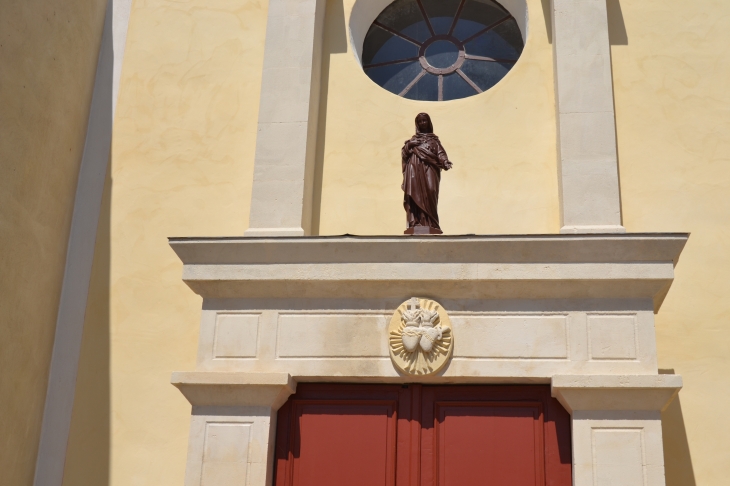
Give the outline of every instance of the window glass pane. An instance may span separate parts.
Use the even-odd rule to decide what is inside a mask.
[[[447,34],[449,31],[460,2],[460,0],[422,0],[422,3],[430,20],[436,34]]]
[[[405,96],[406,98],[416,100],[433,101],[438,100],[438,79],[436,75],[427,74],[422,77],[416,85],[411,88]]]
[[[367,69],[366,73],[374,82],[393,93],[398,94],[403,91],[408,84],[415,79],[422,70],[420,63],[416,62],[397,64]]]
[[[364,53],[363,57],[364,65],[367,69],[367,65],[418,57],[419,50],[416,45],[396,36],[391,36],[380,48],[373,56],[371,51],[371,47],[367,44],[368,40],[366,36]]]
[[[467,59],[461,69],[479,88],[485,91],[493,86],[502,79],[511,68],[513,64],[471,60]]]
[[[372,64],[372,59],[389,39],[393,37],[393,34],[387,32],[374,25],[370,27],[370,28],[364,40],[362,60],[364,66]]]
[[[492,2],[488,0],[466,0],[465,4],[454,32],[455,36],[462,40],[482,29],[510,15]],[[472,24],[475,23],[481,24],[477,27]],[[470,30],[472,32],[467,34]]]
[[[462,41],[483,30],[486,26],[480,23],[468,20],[460,19],[457,23],[453,33],[455,37]]]
[[[431,66],[438,68],[446,68],[453,65],[458,60],[459,50],[455,44],[446,40],[439,40],[429,45],[425,52],[426,59]]]
[[[472,41],[465,44],[465,50],[467,54],[489,57],[497,59],[503,59],[516,60],[521,53],[521,48],[518,50],[495,31],[495,29],[477,37]]]
[[[400,32],[413,39],[422,43],[432,36],[424,20],[418,22],[410,25],[399,30]]]
[[[460,76],[456,73],[444,76],[443,85],[443,100],[450,100],[463,98],[477,94],[477,92]]]
[[[411,29],[411,33],[406,34],[420,41],[425,41],[430,35],[419,7],[416,0],[398,0],[391,4],[378,16],[376,20],[386,26],[398,32],[403,32],[406,28],[422,23],[422,29],[418,28]]]
[[[517,58],[521,54],[524,46],[522,35],[515,19],[511,19],[492,29],[504,39],[507,43],[511,45],[517,54]]]

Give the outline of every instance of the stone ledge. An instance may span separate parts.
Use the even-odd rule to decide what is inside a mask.
[[[676,262],[689,236],[687,233],[636,233],[632,234],[574,234],[528,235],[355,236],[350,235],[301,237],[287,236],[269,237],[169,237],[169,244],[185,264],[254,264],[407,262],[412,263],[587,263]]]
[[[287,373],[251,373],[229,372],[173,372],[171,383],[178,388],[193,406],[257,406],[270,407],[276,410],[284,404],[288,397],[296,391],[296,381]]]
[[[682,377],[677,375],[558,375],[552,378],[552,396],[558,399],[563,406],[570,412],[595,410],[606,411],[610,410],[639,411],[664,411],[682,387]]]
[[[381,237],[179,238],[170,239],[171,246],[184,263],[183,280],[197,293],[206,298],[388,298],[420,295],[443,299],[650,299],[657,311],[673,281],[675,265],[688,238],[687,234],[597,235],[452,236],[426,237]]]

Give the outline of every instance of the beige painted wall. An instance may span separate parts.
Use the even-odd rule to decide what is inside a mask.
[[[53,342],[79,165],[81,161],[106,4],[106,0],[73,0],[62,2],[44,0],[0,1],[0,158],[0,371],[0,483],[11,485],[32,485]]]
[[[692,234],[677,267],[675,282],[658,316],[656,325],[660,368],[671,369],[684,377],[685,387],[665,417],[668,486],[725,485],[730,474],[730,419],[725,406],[730,400],[730,263],[728,248],[730,233],[730,89],[730,2],[722,0],[672,1],[670,9],[665,0],[620,1],[613,0],[612,46],[624,222],[628,231],[688,231]]]
[[[401,234],[406,227],[402,202],[400,149],[415,131],[414,117],[424,110],[431,115],[436,130],[455,168],[442,174],[439,215],[445,234],[484,233],[550,233],[559,231],[556,137],[552,56],[540,0],[527,0],[532,20],[525,49],[519,61],[503,80],[485,93],[465,99],[439,103],[412,101],[387,92],[367,77],[352,52],[345,29],[354,0],[327,0],[323,71],[325,82],[321,106],[319,142],[315,193],[321,192],[321,200],[315,200],[315,229],[319,207],[319,234]]]
[[[107,472],[103,465],[91,475],[82,475],[84,452],[110,446],[107,467],[113,485],[179,485],[183,480],[190,408],[169,382],[171,371],[194,368],[200,301],[181,281],[181,265],[166,243],[167,236],[240,235],[247,226],[266,15],[266,0],[137,0],[133,7],[114,135],[107,230],[101,222],[82,356],[65,484],[96,486]],[[723,484],[730,471],[726,455],[730,422],[716,405],[726,401],[728,359],[723,352],[730,334],[725,325],[730,309],[724,297],[730,263],[721,243],[728,232],[729,95],[723,91],[728,69],[730,3],[719,1],[678,2],[609,0],[624,216],[628,231],[693,231],[693,235],[677,269],[677,279],[659,315],[657,327],[661,365],[685,376],[685,389],[665,417],[668,485]],[[376,87],[360,70],[348,46],[345,26],[353,0],[328,0],[322,99],[314,218],[321,234],[398,234],[403,228],[398,152],[413,130],[412,120],[417,111],[428,110],[456,168],[443,177],[441,215],[446,233],[555,233],[559,230],[551,49],[544,7],[549,1],[530,0],[531,30],[524,56],[507,78],[486,94],[440,105],[402,100]],[[104,385],[111,395],[108,414],[93,415],[101,430],[81,419],[94,402],[104,407]],[[109,343],[108,357],[98,347]]]

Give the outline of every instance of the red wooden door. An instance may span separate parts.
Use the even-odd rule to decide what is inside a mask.
[[[363,486],[571,486],[570,431],[570,416],[549,394],[549,386],[457,386],[300,384],[297,391],[279,412],[276,449],[276,486],[350,485]]]
[[[278,416],[276,455],[276,485],[301,486],[343,485],[364,486],[396,486],[396,460],[399,452],[409,454],[406,450],[397,451],[396,437],[407,435],[408,431],[397,429],[410,426],[410,413],[411,401],[410,390],[401,386],[300,384],[297,391],[280,410]]]
[[[548,386],[431,386],[423,387],[422,400],[421,480],[419,486],[571,486],[570,417],[557,401],[550,397]]]

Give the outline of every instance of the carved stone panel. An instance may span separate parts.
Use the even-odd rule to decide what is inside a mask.
[[[441,305],[432,300],[413,297],[399,306],[391,319],[389,327],[389,349],[391,358],[396,368],[405,373],[412,375],[427,375],[436,373],[441,370],[451,357],[453,352],[453,334],[450,319]]]

